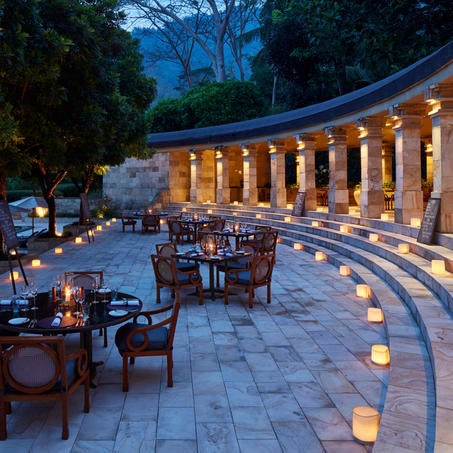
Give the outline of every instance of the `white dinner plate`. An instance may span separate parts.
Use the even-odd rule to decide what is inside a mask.
[[[19,317],[17,318],[13,318],[8,321],[9,324],[14,325],[21,325],[26,323],[30,321],[30,319],[26,317]]]
[[[245,254],[245,251],[239,250],[235,252],[237,253],[235,254],[243,255],[241,254]]]
[[[111,291],[111,289],[109,288],[101,288],[96,291],[101,294],[110,293]]]
[[[108,315],[115,317],[121,317],[127,315],[129,312],[126,310],[116,309],[118,310],[113,310],[109,311]]]

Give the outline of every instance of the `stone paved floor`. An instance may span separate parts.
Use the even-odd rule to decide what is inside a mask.
[[[0,443],[0,452],[114,452],[273,452],[371,452],[371,446],[360,444],[351,435],[352,406],[365,404],[382,409],[389,370],[372,364],[369,359],[371,344],[385,342],[384,327],[366,322],[367,301],[355,296],[355,284],[349,277],[340,277],[337,269],[326,263],[315,262],[312,255],[283,245],[277,245],[277,259],[272,286],[272,304],[266,305],[264,288],[257,291],[257,302],[252,310],[248,308],[245,294],[230,297],[230,304],[225,307],[221,299],[213,301],[207,298],[204,306],[199,306],[197,298],[184,293],[175,341],[174,388],[166,388],[166,363],[160,358],[139,358],[130,371],[130,392],[121,392],[121,361],[113,342],[115,328],[108,328],[109,346],[104,350],[101,337],[94,333],[94,359],[106,362],[98,369],[97,386],[91,393],[91,409],[89,415],[82,412],[81,391],[71,398],[69,441],[61,441],[60,405],[34,403],[13,404],[13,414],[8,416],[8,440]],[[137,295],[148,305],[155,302],[155,284],[149,254],[154,252],[154,244],[168,241],[166,230],[159,234],[123,233],[118,222],[97,235],[93,245],[65,243],[63,256],[49,251],[41,256],[42,266],[37,270],[26,267],[27,275],[34,277],[42,290],[48,290],[57,275],[67,270],[103,270],[110,286]],[[0,276],[0,298],[6,298],[12,293],[7,274]],[[67,337],[69,347],[77,345],[78,335]],[[163,290],[163,302],[171,301],[168,290]]]

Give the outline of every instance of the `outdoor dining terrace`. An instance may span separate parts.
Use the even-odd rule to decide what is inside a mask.
[[[167,387],[165,362],[155,358],[138,359],[130,368],[129,392],[121,392],[121,359],[113,341],[116,328],[108,328],[108,348],[103,348],[103,338],[93,334],[93,359],[105,362],[99,367],[91,391],[91,409],[87,415],[81,409],[81,398],[75,395],[70,402],[70,441],[61,442],[58,405],[41,405],[38,414],[29,403],[17,404],[8,418],[8,440],[1,444],[6,448],[29,450],[45,445],[47,449],[74,451],[94,449],[140,451],[157,451],[182,448],[187,451],[253,451],[260,447],[267,451],[383,451],[393,447],[402,451],[431,451],[448,447],[448,398],[439,399],[434,388],[444,396],[450,384],[440,373],[438,357],[442,350],[432,328],[450,329],[444,314],[431,321],[430,316],[440,309],[434,299],[425,298],[421,283],[399,274],[379,254],[378,248],[392,248],[385,236],[393,222],[381,223],[379,242],[372,242],[368,236],[371,225],[364,225],[354,216],[333,219],[319,213],[317,219],[291,217],[288,212],[251,212],[239,206],[229,207],[216,206],[225,218],[233,218],[232,209],[248,224],[271,223],[279,229],[280,239],[272,282],[272,301],[267,305],[265,290],[257,289],[253,308],[248,308],[246,294],[235,294],[226,306],[221,299],[207,299],[200,306],[196,296],[183,292],[174,345],[173,387]],[[164,224],[161,233],[144,234],[122,230],[119,220],[97,233],[92,244],[71,241],[62,245],[63,253],[55,254],[53,249],[41,255],[40,268],[26,267],[41,287],[46,287],[71,263],[71,267],[102,269],[108,284],[141,299],[145,310],[155,303],[155,280],[149,256],[156,244],[168,241],[168,233]],[[357,405],[375,408],[382,417],[376,443],[359,441],[352,432],[353,410]],[[402,260],[417,261],[418,248],[428,250],[410,239],[415,233],[409,229],[388,235],[410,243],[411,254],[388,251]],[[378,365],[372,359],[372,346],[388,345],[391,365]],[[385,323],[368,321],[368,308],[383,308]],[[12,290],[4,274],[1,283],[2,298]],[[448,274],[432,278],[448,288]],[[405,290],[394,287],[395,282],[385,282],[387,271]],[[171,302],[170,292],[162,290],[162,304]],[[67,342],[76,348],[79,340],[68,334]],[[357,259],[352,250],[360,244],[362,261]],[[207,268],[201,265],[202,279],[208,279]],[[205,208],[215,208],[200,205],[192,208],[200,213]],[[338,253],[342,241],[349,252]],[[367,259],[374,261],[372,273],[368,267]],[[193,244],[181,244],[182,251]],[[181,204],[171,208],[181,211]]]

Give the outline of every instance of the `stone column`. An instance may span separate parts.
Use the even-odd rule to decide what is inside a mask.
[[[285,148],[273,141],[269,141],[269,150],[271,174],[270,206],[272,208],[287,208],[285,177]]]
[[[393,182],[393,146],[384,143],[382,149],[382,176],[383,184],[389,184]]]
[[[195,203],[202,203],[202,152],[201,150],[190,150],[190,166],[191,170],[190,187],[190,202]]]
[[[217,176],[216,199],[216,203],[223,204],[230,204],[230,194],[229,171],[229,164],[228,153],[221,147],[216,147],[216,160]]]
[[[329,164],[329,180],[328,203],[328,209],[329,213],[344,214],[349,214],[349,194],[347,184],[347,151],[346,130],[333,126],[325,129],[325,133],[328,138]]]
[[[361,216],[371,218],[379,218],[384,209],[384,196],[382,184],[382,120],[378,117],[369,117],[358,119],[357,124],[359,131],[361,162],[361,182],[360,205]]]
[[[243,205],[256,206],[258,203],[257,174],[257,152],[255,147],[247,145],[242,145],[243,165]]]
[[[437,226],[437,230],[443,233],[453,233],[453,125],[453,84],[439,84],[430,88],[425,95],[425,97],[429,104],[429,114],[432,120],[433,175],[433,187],[432,198],[441,198],[440,212]]]
[[[298,158],[299,162],[299,192],[305,192],[305,210],[312,210],[316,211],[317,207],[316,181],[315,178],[315,157],[316,141],[315,137],[305,134],[301,134],[296,137],[298,144],[298,150],[299,154]]]
[[[423,194],[421,188],[421,152],[420,143],[421,117],[424,113],[425,109],[425,105],[405,104],[394,105],[389,111],[394,120],[395,140],[395,161],[396,179],[394,209],[394,213],[395,223],[410,224],[411,218],[423,218]]]

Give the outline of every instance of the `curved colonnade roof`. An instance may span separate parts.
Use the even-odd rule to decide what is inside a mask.
[[[372,115],[389,116],[388,109],[395,104],[423,102],[426,88],[439,83],[453,83],[453,40],[437,51],[402,70],[380,81],[355,91],[321,103],[282,113],[240,122],[194,129],[171,132],[153,133],[148,136],[148,145],[160,151],[174,151],[192,148],[210,148],[220,145],[236,145],[253,142],[265,142],[269,139],[287,139],[290,135],[295,145],[295,135],[302,133],[311,133],[320,138],[324,136],[323,129],[329,126],[344,126],[354,122],[360,118]],[[320,142],[320,146],[324,146],[326,142],[324,138]]]

